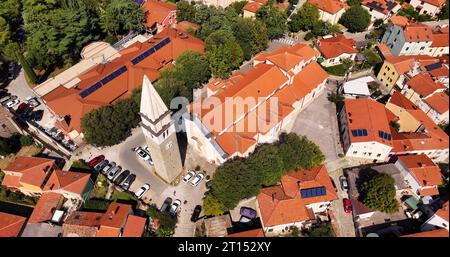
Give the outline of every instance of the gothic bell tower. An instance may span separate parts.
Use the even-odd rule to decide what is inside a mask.
[[[170,183],[181,173],[183,168],[174,125],[171,119],[171,112],[166,106],[148,78],[148,77],[144,75],[142,90],[140,110],[141,121],[141,125],[154,165],[156,172],[165,182]]]

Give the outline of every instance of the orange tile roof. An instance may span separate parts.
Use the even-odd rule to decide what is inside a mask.
[[[68,224],[73,225],[91,227],[96,227],[100,225],[101,219],[103,215],[103,213],[91,212],[75,211],[71,215],[70,214],[64,222],[64,224]]]
[[[126,223],[124,229],[122,236],[125,237],[140,237],[143,235],[145,228],[147,219],[146,218],[133,215],[129,215]]]
[[[379,131],[390,132],[390,128],[384,105],[374,100],[367,98],[362,98],[358,99],[347,99],[344,101],[349,134],[350,142],[366,142],[375,141],[392,147],[392,141],[386,140],[379,136]],[[367,136],[352,136],[351,130],[366,129],[367,131]]]
[[[100,226],[100,227],[95,236],[96,237],[118,237],[120,234],[121,229],[119,228],[110,227],[106,226]]]
[[[112,202],[109,206],[106,212],[103,216],[100,223],[102,227],[120,228],[124,225],[127,218],[128,214],[132,212],[132,208],[131,205]]]
[[[409,22],[408,18],[407,18],[403,16],[398,15],[391,17],[390,20],[392,23],[401,27],[405,27],[406,26],[410,23]]]
[[[51,220],[52,217],[56,209],[57,208],[61,205],[64,199],[64,198],[61,194],[50,192],[46,193],[43,193],[37,203],[29,219],[28,223],[32,224],[33,223],[38,223],[45,222]]]
[[[2,212],[0,212],[0,237],[15,237],[19,236],[20,233],[25,224],[26,220],[26,218],[24,217],[6,213]]]
[[[432,39],[433,41],[430,47],[449,47],[449,35],[448,30],[447,28],[446,33],[433,33],[432,35]]]
[[[315,6],[319,9],[328,13],[333,14],[337,13],[338,12],[343,9],[347,9],[349,8],[347,4],[343,1],[335,0],[309,0],[309,4],[310,3]]]
[[[423,188],[419,189],[419,192],[421,196],[430,196],[439,195],[439,191],[438,188],[434,187],[425,187],[427,188]]]
[[[445,113],[445,112],[449,111],[449,95],[448,95],[444,92],[439,92],[434,94],[433,94],[430,96],[424,99],[423,99],[428,105],[441,114]]]
[[[426,129],[426,132],[412,132],[398,133],[391,129],[393,140],[393,147],[392,152],[399,154],[412,151],[417,151],[441,149],[448,149],[449,140],[448,135],[431,120],[425,113],[412,103],[404,96],[396,90],[389,101],[391,103],[405,109],[409,113]]]
[[[447,0],[423,0],[423,2],[429,3],[429,4],[440,7],[444,5],[446,1]]]
[[[235,233],[227,235],[229,236],[227,237],[264,237],[264,233],[263,229],[259,228],[257,229],[249,230]]]
[[[157,0],[146,0],[142,6],[146,13],[146,21],[145,23],[147,27],[151,27],[152,26],[156,23],[162,24],[163,22],[171,13],[172,12],[176,11],[176,5]]]
[[[345,53],[346,54],[354,54],[358,52],[355,47],[356,47],[356,42],[352,39],[347,38],[343,35],[341,34],[334,37],[323,39],[323,38],[319,40],[318,44],[318,48],[319,50],[325,58],[334,58],[339,56]]]
[[[12,172],[21,173],[20,182],[32,185],[39,187],[44,187],[43,183],[49,174],[49,170],[54,167],[55,161],[51,159],[33,157],[19,156],[16,160],[8,165],[4,170],[8,172],[8,171]],[[12,182],[16,183],[15,178]]]
[[[80,82],[74,87],[68,89],[63,86],[59,87],[42,97],[48,106],[59,116],[66,120],[59,122],[60,127],[67,132],[74,130],[81,132],[81,119],[85,114],[98,107],[111,104],[116,101],[130,96],[132,91],[141,86],[143,76],[147,75],[152,82],[157,80],[161,71],[168,66],[182,53],[187,50],[204,53],[204,44],[201,40],[187,34],[187,33],[168,28],[164,30],[155,37],[143,43],[137,42],[120,52],[121,56],[106,64],[102,64],[98,65],[86,73],[79,76]],[[78,94],[122,66],[126,67],[127,71],[100,88],[83,99]],[[170,38],[170,42],[151,55],[135,65],[130,61],[166,38]]]
[[[413,66],[414,62],[419,62],[421,66],[425,66],[439,62],[439,59],[438,59],[434,57],[424,55],[414,56],[403,56],[395,57],[391,55],[385,55],[385,60],[390,63],[393,64],[396,70],[400,75],[410,71]]]
[[[414,233],[415,234],[404,235],[401,237],[449,237],[449,231],[445,229],[438,229],[429,231]]]
[[[430,27],[424,24],[413,23],[406,26],[405,27],[403,31],[406,42],[425,42],[432,41],[433,39],[432,31]]]
[[[293,171],[282,177],[281,181],[281,185],[274,186],[262,189],[257,197],[259,207],[264,226],[268,227],[278,225],[315,219],[315,216],[311,209],[308,209],[307,205],[315,203],[337,200],[337,196],[326,169],[323,165],[306,171]],[[302,198],[300,194],[301,189],[315,188],[322,186],[326,187],[326,195],[307,198]]]
[[[436,215],[440,217],[448,222],[449,222],[449,201],[448,201],[444,203],[443,207],[436,212]]]
[[[21,187],[20,181],[21,177],[19,176],[15,176],[7,174],[6,174],[3,179],[2,181],[2,185],[7,187],[10,188],[17,188],[17,189]]]
[[[429,76],[425,74],[422,73],[415,76],[408,81],[407,80],[407,85],[408,85],[416,92],[422,97],[426,97],[439,90],[447,88],[442,83],[433,81],[433,79]]]
[[[262,4],[258,2],[255,2],[251,1],[249,2],[245,5],[243,9],[246,11],[253,12],[251,13],[256,13],[259,9],[263,7],[263,4]]]
[[[407,167],[409,171],[415,179],[419,185],[429,187],[434,186],[438,186],[442,184],[442,176],[439,168],[429,157],[424,154],[419,155],[413,155],[399,156],[398,159],[402,161]]]
[[[361,3],[362,5],[377,11],[384,14],[388,14],[392,9],[398,5],[398,3],[392,0],[365,0]]]
[[[62,189],[75,194],[81,195],[86,187],[86,186],[90,179],[91,174],[87,173],[83,173],[70,171],[55,170],[50,176],[48,181],[42,190],[49,191]]]

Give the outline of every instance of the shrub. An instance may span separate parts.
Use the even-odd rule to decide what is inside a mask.
[[[308,41],[314,38],[315,36],[313,33],[309,32],[305,34],[307,35],[304,36],[304,40],[307,41]]]
[[[34,138],[30,135],[22,135],[20,138],[21,147],[22,146],[29,146],[33,144],[34,142]]]

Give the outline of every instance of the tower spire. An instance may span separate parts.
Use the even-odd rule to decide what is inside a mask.
[[[155,121],[162,116],[166,115],[169,111],[165,104],[150,81],[146,75],[144,75],[141,95],[140,110],[141,114],[152,121]]]

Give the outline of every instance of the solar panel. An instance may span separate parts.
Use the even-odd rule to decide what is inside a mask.
[[[97,82],[91,86],[79,93],[80,97],[84,98],[91,94],[107,83],[114,79],[122,74],[127,71],[127,70],[126,66],[122,66],[122,67],[116,70],[102,79],[101,81]]]
[[[425,66],[426,70],[429,71],[442,67],[442,63],[440,62],[438,62],[427,66]]]
[[[302,199],[303,198],[308,198],[313,197],[326,195],[326,189],[323,185],[322,187],[311,188],[305,189],[301,189],[300,191]]]
[[[138,64],[140,62],[158,50],[170,42],[170,38],[166,38],[154,46],[150,48],[135,58],[131,61],[133,64],[134,65]]]
[[[353,136],[355,137],[366,136],[368,135],[368,131],[365,129],[355,129],[357,130],[353,130],[351,131]]]
[[[379,137],[389,141],[392,139],[392,135],[389,133],[383,131],[379,131]]]

